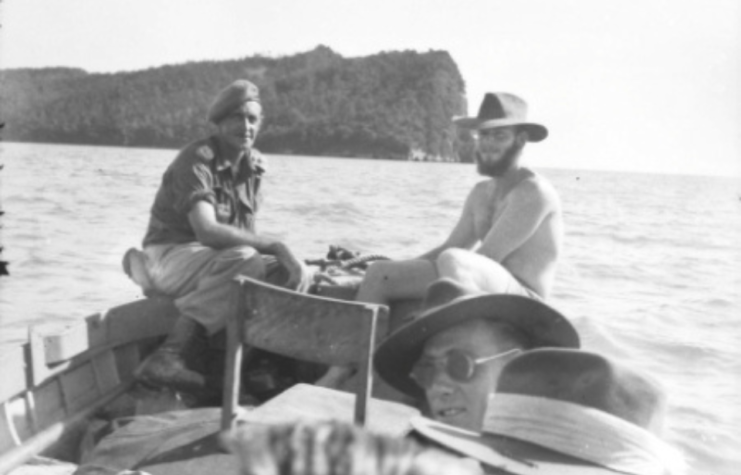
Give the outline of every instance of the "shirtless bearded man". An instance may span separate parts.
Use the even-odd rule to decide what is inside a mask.
[[[506,93],[486,93],[477,117],[454,118],[456,125],[473,131],[476,141],[475,152],[478,172],[489,178],[474,186],[466,200],[459,221],[443,244],[415,259],[399,261],[380,261],[370,267],[359,289],[357,300],[385,304],[394,299],[420,298],[429,284],[440,277],[448,277],[483,292],[517,294],[543,299],[547,297],[553,282],[562,239],[562,218],[559,198],[554,188],[543,177],[520,165],[521,154],[526,142],[540,142],[548,136],[545,126],[527,121],[527,105],[520,97]]]

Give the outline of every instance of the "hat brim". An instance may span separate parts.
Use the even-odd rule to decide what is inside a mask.
[[[448,304],[428,310],[417,319],[400,328],[379,345],[374,357],[374,365],[378,373],[387,383],[404,393],[416,398],[424,397],[423,391],[409,376],[413,366],[419,358],[425,343],[430,337],[446,329],[471,320],[482,319],[510,324],[528,337],[533,348],[546,347],[580,348],[579,335],[568,319],[551,307],[534,299],[518,295],[502,294],[480,294],[459,298]]]
[[[528,133],[528,141],[533,142],[539,142],[548,137],[548,129],[544,126],[540,124],[531,122],[526,122],[516,119],[498,119],[482,120],[475,117],[460,117],[452,119],[454,123],[461,128],[473,130],[481,130],[500,127],[515,126],[522,126]]]
[[[498,435],[473,432],[421,417],[417,417],[411,420],[413,430],[422,437],[464,456],[472,458],[486,465],[508,473],[522,475],[538,474],[581,475],[615,475],[615,471],[530,443]]]

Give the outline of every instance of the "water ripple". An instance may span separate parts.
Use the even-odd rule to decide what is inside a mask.
[[[741,356],[741,249],[738,245],[741,228],[738,183],[720,178],[682,177],[578,171],[581,181],[574,181],[574,171],[543,169],[561,195],[567,225],[564,252],[551,303],[575,323],[585,348],[619,358],[656,375],[669,390],[670,417],[667,437],[686,452],[697,472],[731,473],[741,461],[737,450],[737,427],[741,427],[738,393]],[[28,324],[72,321],[142,296],[120,269],[120,258],[128,247],[140,244],[147,222],[147,214],[165,168],[174,157],[175,150],[158,150],[3,143],[3,234],[4,258],[11,260],[11,278],[0,279],[0,343],[23,339]],[[258,220],[258,229],[287,241],[302,258],[324,257],[330,244],[401,258],[411,258],[443,242],[459,218],[463,202],[473,184],[481,180],[471,165],[393,162],[273,156],[264,185],[265,201]]]

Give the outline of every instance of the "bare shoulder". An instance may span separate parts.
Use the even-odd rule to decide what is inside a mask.
[[[544,177],[534,172],[530,172],[529,176],[524,179],[512,190],[511,194],[514,199],[521,200],[536,200],[542,202],[543,204],[557,208],[560,208],[560,198],[554,186]]]
[[[496,186],[492,179],[488,179],[476,183],[471,189],[466,200],[465,207],[468,210],[475,212],[478,210],[489,210],[496,200]]]
[[[494,181],[490,179],[486,179],[478,182],[473,186],[468,197],[476,199],[482,197],[488,198],[492,194],[495,187]]]

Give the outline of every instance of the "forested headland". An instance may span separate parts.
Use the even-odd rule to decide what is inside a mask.
[[[360,58],[345,58],[325,46],[320,46],[309,52],[277,58],[258,55],[230,61],[205,61],[159,67],[133,72],[95,74],[69,68],[17,69],[0,71],[0,121],[6,123],[2,139],[11,141],[177,148],[212,131],[206,117],[208,107],[216,93],[235,79],[246,78],[259,85],[266,117],[256,145],[265,153],[424,160],[470,161],[470,137],[457,131],[450,121],[453,116],[466,113],[465,86],[457,66],[446,51],[414,52],[386,52]]]

